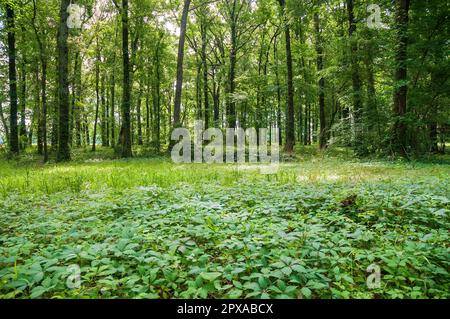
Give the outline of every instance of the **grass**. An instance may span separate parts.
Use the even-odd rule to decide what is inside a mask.
[[[175,165],[165,156],[146,158],[143,150],[136,150],[137,158],[118,161],[110,149],[101,149],[95,155],[87,150],[76,150],[73,162],[61,164],[51,163],[43,165],[31,152],[14,161],[0,159],[0,297],[7,298],[85,298],[203,298],[208,297],[219,298],[448,298],[450,253],[448,248],[450,167],[444,157],[412,162],[369,160],[357,160],[348,149],[335,148],[319,154],[315,148],[300,147],[295,159],[281,164],[277,175],[262,175],[254,165]],[[367,288],[367,267],[372,264],[380,265],[382,276],[380,288]],[[66,285],[71,275],[68,267],[75,264],[80,270],[81,285],[72,290]]]
[[[304,183],[330,181],[345,183],[356,183],[366,181],[396,180],[405,178],[410,179],[448,176],[450,172],[450,165],[416,162],[361,161],[354,158],[347,149],[334,149],[327,154],[318,154],[315,148],[303,147],[297,151],[296,162],[281,163],[279,173],[270,176],[258,174],[258,167],[254,165],[238,165],[232,164],[214,165],[200,164],[178,165],[172,164],[170,158],[163,156],[148,158],[139,157],[129,160],[114,159],[113,151],[109,149],[101,149],[94,155],[90,151],[82,150],[75,153],[73,162],[61,164],[51,163],[42,165],[34,155],[25,155],[18,161],[0,161],[0,196],[7,196],[11,194],[51,194],[64,191],[71,191],[77,193],[88,190],[97,191],[107,188],[122,190],[129,188],[148,185],[156,185],[162,187],[168,187],[178,183],[202,184],[211,182],[230,187],[237,180],[267,180],[279,183]]]

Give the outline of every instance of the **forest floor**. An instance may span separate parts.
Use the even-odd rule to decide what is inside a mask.
[[[42,165],[32,153],[22,155],[19,162],[0,159],[0,298],[95,298],[350,298],[450,298],[450,235],[450,162],[448,156],[413,162],[369,160],[357,160],[347,149],[335,149],[320,155],[312,148],[301,147],[294,161],[283,163],[277,175],[262,175],[253,165],[178,165],[163,157],[114,160],[112,150],[101,149],[96,155],[86,150],[74,151],[74,162]]]

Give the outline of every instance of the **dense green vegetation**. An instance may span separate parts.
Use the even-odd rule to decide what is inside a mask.
[[[23,0],[0,0],[0,298],[425,298],[449,298],[450,160],[448,153],[450,125],[449,2],[440,0]],[[171,134],[193,127],[202,120],[204,126],[203,143],[192,141],[182,151],[208,149],[209,128],[215,128],[214,142],[219,142],[221,133],[234,142],[233,129],[247,130],[247,148],[234,145],[236,160],[245,149],[249,158],[262,162],[268,145],[263,129],[270,129],[271,147],[279,135],[281,163],[277,172],[262,174],[257,164],[210,164],[176,164],[169,156],[178,137]],[[278,152],[271,148],[270,157],[276,159]]]
[[[44,297],[161,298],[199,297],[348,298],[449,298],[449,261],[450,165],[441,164],[353,160],[350,151],[338,148],[320,156],[312,148],[301,148],[295,162],[282,163],[277,175],[261,175],[254,165],[174,165],[163,158],[123,160],[111,160],[112,152],[102,149],[95,159],[87,152],[76,152],[73,163],[41,165],[32,158],[24,156],[20,163],[1,161],[0,194],[0,296],[4,298]],[[66,289],[67,269],[73,263],[81,266],[81,286],[77,289]],[[381,267],[381,287],[368,290],[366,268],[374,263]],[[344,201],[357,195],[355,201]]]
[[[319,145],[322,149],[332,145],[351,146],[360,157],[375,154],[413,157],[433,153],[444,153],[449,134],[449,39],[448,2],[440,0],[387,0],[305,1],[283,0],[113,0],[1,0],[0,10],[0,144],[6,144],[12,155],[22,152],[30,145],[36,145],[45,162],[53,158],[62,161],[71,160],[71,148],[87,147],[95,151],[98,145],[112,147],[120,157],[132,157],[133,145],[147,146],[156,153],[167,148],[172,130],[177,127],[193,127],[193,120],[203,120],[206,128],[250,128],[279,127],[284,151],[292,152],[294,145]]]

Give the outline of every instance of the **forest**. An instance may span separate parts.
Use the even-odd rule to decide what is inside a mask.
[[[449,214],[450,210],[450,62],[449,2],[439,0],[0,0],[0,298],[282,298],[309,299],[450,298]],[[259,163],[183,163],[175,163],[170,157],[178,136],[173,133],[182,127],[192,132],[200,120],[204,130],[227,133],[229,129],[255,129],[257,150],[267,149],[267,143],[259,139],[266,128],[279,144],[280,157],[276,172],[262,173]],[[253,157],[248,139],[243,157]],[[193,143],[195,149],[207,149],[207,142]]]

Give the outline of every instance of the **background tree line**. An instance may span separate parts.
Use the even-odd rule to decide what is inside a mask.
[[[449,56],[448,3],[441,1],[379,0],[382,26],[370,29],[370,0],[323,1],[265,0],[166,0],[77,0],[0,0],[0,143],[6,143],[11,154],[17,154],[32,146],[46,161],[53,156],[59,161],[70,160],[71,148],[88,147],[95,151],[98,144],[114,148],[120,157],[133,157],[133,146],[137,145],[156,153],[168,149],[171,130],[175,127],[192,125],[194,119],[202,119],[207,127],[279,127],[285,152],[292,152],[295,145],[317,144],[322,150],[332,144],[350,146],[360,155],[376,154],[409,156],[417,154],[444,152],[449,130]],[[68,6],[77,4],[84,8],[80,28],[68,28]]]

